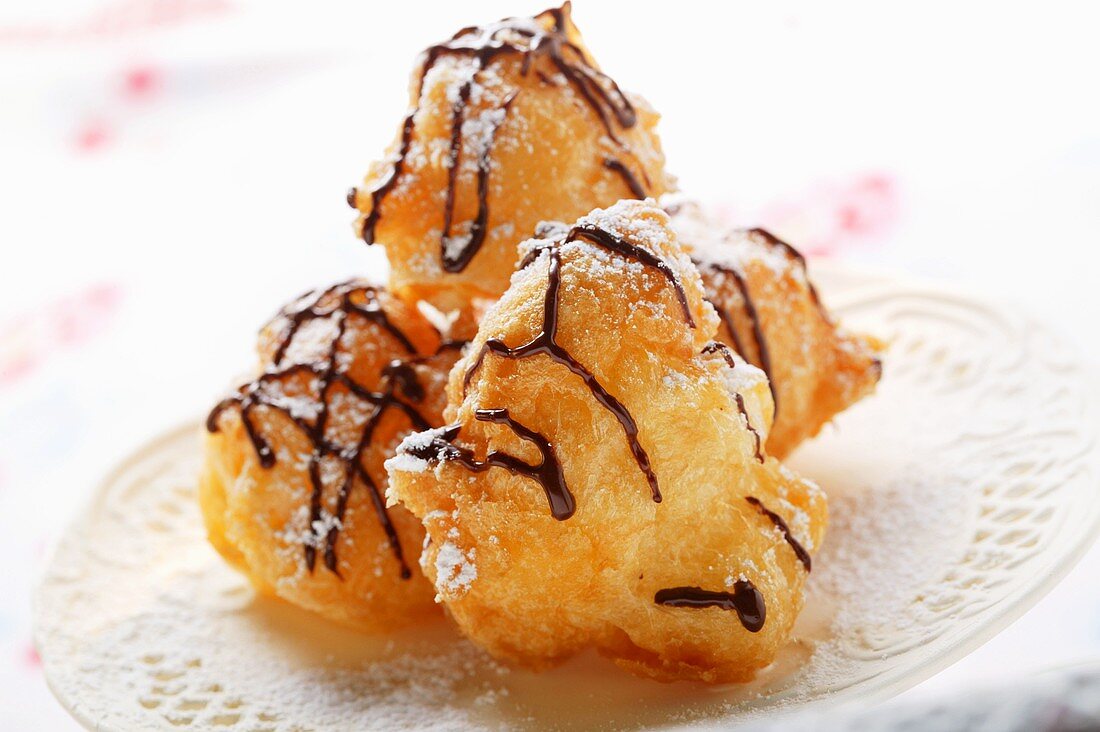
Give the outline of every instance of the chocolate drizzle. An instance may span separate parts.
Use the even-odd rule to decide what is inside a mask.
[[[507,409],[476,409],[475,418],[480,421],[505,425],[521,438],[535,445],[542,455],[539,464],[530,464],[512,455],[495,450],[488,453],[484,460],[477,460],[472,450],[452,444],[459,434],[460,425],[452,425],[426,444],[405,448],[404,453],[420,459],[430,461],[452,461],[475,473],[483,472],[492,467],[503,468],[514,474],[527,476],[537,481],[543,488],[553,517],[558,520],[565,520],[572,516],[576,507],[575,500],[565,481],[561,463],[556,454],[553,446],[546,437],[511,418]]]
[[[378,484],[361,462],[373,438],[375,430],[386,413],[394,411],[404,416],[413,430],[424,430],[433,427],[414,405],[426,396],[414,365],[425,362],[404,332],[388,318],[379,301],[376,288],[352,280],[316,293],[307,293],[278,314],[287,323],[266,371],[215,406],[207,418],[206,429],[212,433],[220,431],[219,418],[228,408],[239,407],[242,424],[263,468],[272,468],[277,457],[266,437],[260,434],[252,418],[253,410],[261,407],[282,413],[311,441],[308,469],[311,487],[309,526],[315,532],[327,525],[323,536],[315,535],[304,544],[305,563],[311,572],[315,566],[318,547],[322,549],[324,566],[339,576],[336,547],[352,489],[357,481],[365,487],[404,578],[412,576]],[[410,355],[406,358],[396,359],[381,370],[378,392],[356,381],[342,366],[341,344],[351,317],[363,318],[377,325]],[[333,397],[342,392],[370,405],[371,409],[352,444],[337,442],[327,432]],[[289,347],[303,325],[316,319],[327,319],[336,325],[323,357],[313,362],[284,364]],[[335,459],[341,464],[343,475],[331,521],[326,522],[322,513],[324,486],[320,468],[324,459]],[[308,403],[292,406],[279,388],[296,380],[310,382]]]
[[[527,343],[513,347],[496,338],[487,340],[464,375],[463,390],[464,395],[488,353],[515,360],[541,355],[547,356],[556,363],[563,365],[583,380],[595,399],[617,419],[624,431],[632,454],[648,482],[653,500],[660,503],[661,495],[658,480],[652,468],[648,455],[639,442],[637,424],[627,408],[602,385],[595,375],[582,364],[558,341],[560,274],[561,260],[559,248],[561,244],[581,239],[658,270],[674,286],[686,320],[691,327],[695,325],[682,284],[667,263],[650,252],[594,226],[581,226],[572,228],[563,239],[547,241],[530,252],[520,265],[521,269],[533,264],[543,252],[548,252],[549,265],[541,331]]]
[[[687,586],[662,589],[656,592],[654,602],[659,605],[678,608],[693,608],[697,609],[713,607],[735,611],[744,628],[750,632],[758,632],[763,628],[766,617],[766,610],[764,598],[752,582],[746,579],[735,581],[733,592],[704,590],[698,587]]]
[[[771,247],[780,249],[799,266],[811,297],[823,318],[830,323],[831,319],[821,301],[819,295],[808,274],[808,266],[804,256],[793,246],[775,236],[763,228],[751,228],[744,232],[750,236],[755,236],[758,240],[762,240]]]
[[[669,264],[654,254],[611,233],[592,225],[582,225],[573,228],[566,239],[566,242],[582,239],[608,250],[639,262],[648,267],[657,269],[666,280],[673,286],[685,319],[689,326],[694,329],[696,325],[687,300],[686,293],[680,280]]]
[[[744,346],[739,336],[731,315],[727,310],[716,303],[714,299],[707,298],[707,302],[710,303],[715,310],[723,327],[724,327],[732,342],[734,349],[740,354],[745,354]],[[696,261],[697,268],[705,266]]]
[[[774,248],[779,248],[792,260],[797,264],[801,271],[810,295],[821,317],[827,323],[833,326],[833,319],[825,307],[815,286],[809,276],[808,267],[805,257],[797,248],[775,236],[763,228],[753,228],[745,231],[748,235],[756,237]],[[875,354],[872,358],[872,367],[876,372],[875,381],[880,380],[882,375],[882,360]]]
[[[374,244],[377,224],[381,217],[381,204],[389,193],[395,186],[404,169],[407,156],[411,146],[415,115],[418,109],[414,107],[407,114],[403,122],[398,154],[389,175],[370,193],[371,199],[371,210],[362,224],[361,236],[367,244]],[[426,61],[424,74],[430,61]],[[423,82],[423,73],[420,81],[421,87]],[[419,98],[420,91],[416,93]]]
[[[646,190],[628,167],[619,160],[611,157],[606,157],[603,161],[604,167],[617,173],[628,187],[635,199],[644,200],[647,196]]]
[[[791,547],[807,572],[811,572],[812,560],[810,555],[805,549],[794,537],[787,524],[782,517],[765,507],[759,499],[746,495],[745,500],[755,507],[765,516],[770,519],[783,535],[786,541]]]
[[[639,441],[637,424],[626,407],[603,386],[596,377],[567,350],[556,341],[558,321],[558,294],[560,287],[560,252],[554,248],[550,253],[550,265],[547,290],[544,302],[544,318],[542,331],[531,341],[513,348],[496,339],[488,339],[464,377],[464,390],[468,387],[475,373],[483,362],[486,355],[492,353],[500,357],[517,360],[537,355],[546,355],[555,362],[565,366],[583,380],[595,399],[617,419],[625,432],[631,452],[647,480],[654,501],[660,502],[661,496],[657,478],[651,466],[649,458]]]
[[[711,303],[719,314],[720,319],[730,336],[735,348],[743,358],[762,369],[767,377],[773,401],[774,415],[778,415],[779,407],[779,397],[776,383],[773,377],[771,357],[761,320],[745,278],[743,274],[732,267],[714,262],[693,260],[700,270],[707,270],[725,275],[733,281],[742,301],[745,316],[749,319],[755,350],[754,355],[747,352],[729,313],[712,299]]]
[[[526,77],[537,58],[546,58],[567,85],[571,86],[595,114],[610,140],[626,154],[635,155],[615,130],[631,128],[636,124],[637,116],[633,105],[613,80],[595,67],[584,51],[567,37],[567,15],[570,6],[567,1],[562,7],[545,11],[534,18],[508,18],[485,26],[464,28],[447,41],[430,47],[424,52],[415,92],[416,102],[404,119],[397,152],[389,175],[370,192],[371,207],[362,224],[361,236],[368,245],[374,243],[384,201],[397,184],[406,167],[427,75],[439,59],[449,56],[470,58],[474,67],[469,77],[459,88],[452,106],[451,138],[448,159],[448,178],[441,235],[441,258],[444,271],[455,273],[463,271],[480,249],[487,233],[489,214],[489,189],[492,151],[496,136],[518,91],[509,95],[498,109],[482,113],[490,120],[490,130],[476,152],[478,209],[463,242],[452,234],[459,161],[465,142],[464,124],[477,76],[499,56],[510,55],[521,57],[520,74]],[[636,198],[646,198],[646,191],[635,176],[620,160],[608,157],[603,166],[619,174]],[[536,68],[535,73],[543,84],[559,86],[555,78]],[[355,207],[359,192],[351,188],[348,202]],[[648,177],[643,170],[643,178],[648,186]]]
[[[735,400],[739,410],[745,421],[747,427],[754,437],[754,456],[760,464],[765,462],[762,450],[760,434],[752,425],[744,402],[743,396],[739,393],[735,393]]]
[[[280,365],[299,328],[306,322],[331,316],[338,311],[342,312],[340,321],[350,313],[357,313],[385,329],[408,353],[416,354],[416,349],[404,333],[388,317],[377,298],[377,291],[371,287],[346,281],[319,293],[311,291],[304,294],[293,303],[280,311],[279,316],[289,321],[289,327],[281,339],[272,358],[273,366]]]
[[[760,433],[753,427],[742,395],[735,392],[735,401],[748,429],[754,437],[754,457],[761,463],[765,463]],[[712,341],[703,348],[703,353],[711,353],[720,352],[730,368],[736,368],[736,362],[726,345],[717,341]]]
[[[744,273],[729,264],[706,260],[693,260],[703,274],[714,273],[725,275],[734,283],[743,304],[744,314],[750,324],[750,332],[754,348],[752,352],[746,350],[744,341],[730,312],[718,304],[714,288],[708,286],[708,278],[704,277],[704,283],[708,291],[708,300],[715,309],[735,349],[746,359],[763,370],[768,378],[776,416],[779,410],[778,388],[772,373],[772,363],[764,328]],[[799,267],[811,298],[821,317],[828,323],[832,321],[809,277],[805,258],[796,248],[761,228],[733,231],[727,238],[728,242],[740,236],[748,236],[773,248],[779,249]]]
[[[459,156],[463,145],[462,129],[463,121],[473,79],[462,85],[453,109],[453,122],[443,232],[442,262],[445,272],[461,272],[479,251],[486,237],[489,209],[488,203],[489,181],[491,170],[491,154],[497,133],[518,93],[514,92],[505,100],[499,120],[492,123],[488,138],[484,143],[477,162],[477,185],[478,209],[464,243],[453,253],[455,239],[451,234]]]

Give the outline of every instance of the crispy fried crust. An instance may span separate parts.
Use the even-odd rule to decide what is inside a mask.
[[[390,289],[406,297],[426,299],[447,310],[465,307],[472,297],[500,297],[517,262],[516,244],[531,235],[540,220],[572,220],[596,207],[639,195],[659,195],[674,186],[663,170],[664,158],[655,130],[658,116],[642,99],[622,93],[591,58],[571,20],[567,3],[561,10],[465,30],[449,41],[427,49],[419,60],[410,84],[410,113],[383,159],[372,165],[364,181],[348,200],[362,212],[355,229],[368,240],[384,244],[392,266]],[[451,239],[450,252],[461,254],[477,222],[484,202],[484,241],[466,266],[448,272],[443,261],[443,238]],[[485,195],[479,195],[479,177],[484,167]],[[448,232],[448,199],[452,206]]]
[[[846,331],[832,320],[808,277],[805,261],[795,249],[762,229],[734,229],[709,222],[692,205],[680,205],[674,208],[673,224],[700,271],[706,295],[723,320],[717,337],[747,360],[768,372],[777,411],[768,444],[768,452],[782,459],[805,440],[815,435],[836,415],[873,391],[881,375],[878,341]]]
[[[424,521],[430,541],[420,561],[461,630],[495,656],[537,668],[551,665],[591,645],[633,672],[664,680],[744,681],[770,662],[786,640],[801,606],[807,568],[766,508],[783,521],[795,542],[811,553],[821,544],[827,508],[821,492],[758,450],[757,435],[766,440],[772,407],[764,374],[712,342],[720,322],[706,301],[698,274],[668,228],[668,217],[651,203],[622,202],[577,223],[613,233],[666,263],[672,276],[584,239],[528,242],[529,264],[518,272],[505,296],[487,313],[468,353],[450,375],[447,419],[458,427],[410,437],[389,463],[391,495]],[[558,344],[622,404],[637,424],[639,442],[656,476],[661,499],[658,503],[620,422],[569,367],[543,353],[515,359],[491,350],[464,385],[466,375],[490,338],[514,348],[544,333],[554,257],[558,257]],[[514,427],[485,418],[507,408],[510,419],[548,442],[575,505],[571,516],[555,517],[546,487],[529,475],[494,466],[474,473],[467,464],[506,455],[538,467],[541,450]],[[657,603],[660,592],[688,587],[729,594],[748,581],[763,599],[767,616],[757,632],[732,609]],[[683,304],[672,282],[682,286]]]
[[[411,429],[441,424],[445,376],[459,351],[440,347],[440,336],[415,308],[376,288],[353,282],[305,295],[284,309],[259,335],[260,375],[228,398],[213,411],[205,444],[206,461],[200,484],[200,500],[210,541],[229,562],[247,575],[259,589],[338,622],[368,630],[392,628],[437,612],[432,589],[415,564],[425,534],[419,521],[401,506],[379,511],[386,484],[383,462]],[[407,363],[415,376],[394,376],[393,359]],[[312,509],[316,487],[310,470],[315,470],[321,486],[315,514]],[[351,458],[371,423],[374,428],[359,454]],[[349,474],[346,509],[340,511],[340,496]],[[324,438],[312,431],[324,410]],[[270,465],[264,465],[263,446],[270,448]],[[249,424],[259,443],[249,436]],[[246,404],[248,425],[242,416]],[[315,453],[323,456],[311,465]]]

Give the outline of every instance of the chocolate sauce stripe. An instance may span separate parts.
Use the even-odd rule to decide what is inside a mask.
[[[735,392],[735,402],[747,428],[754,438],[754,456],[761,463],[765,462],[762,446],[761,434],[753,426],[742,395]],[[736,368],[736,362],[726,345],[718,341],[711,341],[702,350],[703,354],[720,352],[730,368]]]
[[[296,309],[288,307],[280,310],[279,316],[285,318],[289,324],[286,332],[283,336],[272,358],[273,363],[277,365],[281,362],[290,343],[303,323],[314,317],[320,317],[318,309],[324,298],[336,289],[346,284],[341,283],[323,292],[310,291],[297,298],[294,302],[299,303],[311,295],[314,295],[308,305]],[[334,308],[328,311],[325,315],[331,313]]]
[[[754,456],[757,461],[763,464],[765,460],[762,450],[762,442],[759,432],[752,426],[743,396],[739,393],[735,393],[735,400],[739,411],[745,422],[747,428],[754,438]]]
[[[497,450],[490,451],[483,460],[478,460],[472,450],[452,444],[460,432],[460,425],[452,425],[427,445],[407,449],[406,453],[423,460],[455,462],[471,472],[478,473],[497,467],[534,479],[543,489],[553,517],[558,520],[565,520],[572,516],[576,508],[575,500],[566,483],[562,466],[551,442],[543,435],[512,418],[506,408],[475,410],[475,420],[505,425],[520,438],[535,445],[542,455],[539,464],[531,464],[513,455]]]
[[[218,418],[227,409],[238,405],[243,426],[263,468],[275,465],[276,457],[267,439],[257,429],[251,413],[260,406],[284,414],[309,440],[312,446],[307,471],[312,489],[310,497],[310,526],[316,526],[322,517],[325,487],[320,474],[321,461],[334,457],[344,464],[344,478],[336,494],[335,523],[323,537],[323,560],[326,567],[339,576],[336,545],[355,479],[364,485],[404,578],[412,577],[401,546],[376,482],[362,464],[363,456],[373,440],[375,429],[388,412],[395,410],[404,416],[413,430],[422,431],[432,426],[416,408],[397,396],[398,389],[414,402],[424,397],[424,391],[413,365],[428,358],[417,356],[415,348],[404,332],[391,321],[381,306],[375,288],[351,282],[334,285],[303,304],[281,311],[280,316],[290,321],[275,352],[273,363],[254,380],[240,387],[235,394],[219,402],[209,414],[206,426],[211,433],[219,431]],[[352,315],[363,317],[385,329],[413,356],[408,359],[396,359],[383,368],[380,377],[381,391],[370,390],[339,369],[338,358],[349,320]],[[337,387],[374,406],[352,448],[331,442],[327,434],[333,392]],[[337,324],[323,357],[317,362],[279,366],[291,342],[306,321],[327,317]],[[297,415],[276,401],[280,397],[265,394],[266,385],[308,373],[319,380],[316,399],[316,415],[312,421]],[[304,544],[304,559],[311,572],[315,566],[318,547],[311,541]],[[335,296],[336,300],[332,307],[322,307],[321,303]],[[365,297],[365,302],[355,302],[358,295]],[[308,294],[295,301],[300,303],[308,298]]]
[[[351,280],[334,285],[322,291],[311,291],[296,299],[296,304],[317,292],[307,305],[282,309],[278,316],[289,321],[289,326],[282,336],[272,358],[273,366],[279,366],[298,331],[305,323],[315,319],[328,318],[338,311],[346,313],[353,312],[384,328],[409,354],[416,354],[416,349],[406,334],[389,319],[377,299],[377,292],[374,287]],[[357,303],[351,298],[357,294],[362,294],[367,300],[363,303]],[[336,303],[326,307],[322,305],[325,301],[336,297]]]
[[[384,514],[388,515],[388,509],[377,485],[361,463],[356,462],[354,469],[360,480],[368,489],[373,508],[378,515]],[[393,553],[399,564],[402,579],[409,579],[413,575],[405,559],[396,529],[390,519],[381,524]],[[333,527],[326,538],[326,565],[335,572],[335,544],[337,536],[337,530]],[[341,496],[342,501],[338,509],[342,517],[351,487],[349,482],[346,490],[342,491]]]
[[[548,243],[528,253],[521,265],[521,269],[535,261],[543,250],[550,250],[546,292],[543,303],[543,323],[541,332],[524,344],[512,348],[499,339],[488,339],[463,376],[463,391],[464,395],[488,353],[516,360],[537,355],[545,355],[580,377],[596,400],[616,417],[624,431],[633,457],[646,478],[654,501],[659,502],[661,498],[659,483],[651,465],[648,455],[639,442],[637,424],[627,408],[602,385],[596,376],[556,341],[559,318],[559,304],[561,255],[559,249]],[[668,264],[652,253],[598,228],[582,225],[570,231],[564,242],[581,238],[607,250],[656,269],[673,285],[687,321],[692,328],[695,324],[682,285]]]
[[[476,75],[501,54],[518,54],[521,58],[521,75],[526,76],[536,58],[545,56],[584,100],[614,143],[629,155],[634,154],[615,132],[612,118],[623,129],[633,127],[638,119],[633,105],[614,80],[596,68],[583,50],[566,37],[565,12],[564,7],[545,11],[534,18],[509,18],[483,27],[469,26],[454,34],[449,41],[425,49],[416,85],[415,103],[405,115],[397,153],[388,176],[371,190],[371,207],[363,221],[361,235],[367,244],[374,243],[385,200],[404,172],[415,129],[415,118],[420,109],[426,77],[439,58],[447,55],[474,57],[474,75],[461,86],[453,106],[447,192],[445,196],[441,240],[441,259],[444,270],[451,273],[462,272],[480,250],[487,232],[489,215],[488,193],[491,170],[490,158],[499,124],[492,130],[489,141],[479,155],[477,184],[479,204],[477,216],[471,223],[469,238],[457,255],[448,255],[448,242],[453,223],[458,162],[463,144],[462,127]],[[615,169],[637,195],[645,192],[625,167]],[[552,29],[544,28],[538,20],[546,15],[553,19]],[[500,38],[505,33],[525,39],[524,44]],[[353,188],[348,197],[349,203],[356,204],[360,192]],[[514,93],[501,104],[506,113],[514,97]],[[550,81],[541,70],[537,70],[544,83]]]
[[[745,500],[756,508],[762,514],[772,521],[776,528],[778,528],[807,572],[811,572],[812,562],[811,556],[801,544],[794,537],[784,519],[776,513],[770,510],[757,498],[746,495]]]
[[[518,95],[518,90],[507,97],[502,106],[504,117],[493,125],[488,141],[479,156],[477,164],[477,186],[478,208],[476,216],[471,225],[467,240],[457,255],[453,257],[448,254],[448,247],[444,245],[441,256],[444,270],[450,272],[461,272],[480,250],[488,231],[489,201],[488,201],[491,170],[491,154],[499,131],[513,102]],[[458,165],[457,156],[452,167],[447,197],[447,213],[444,229],[444,242],[449,238],[454,204],[454,184],[453,175]]]
[[[448,164],[448,183],[446,191],[442,232],[444,241],[450,236],[455,200],[457,175],[459,170],[459,162],[463,141],[463,137],[461,133],[465,118],[465,112],[472,85],[480,68],[474,70],[470,79],[463,83],[460,89],[452,108],[452,128]]]
[[[620,160],[610,157],[605,157],[603,161],[604,167],[618,174],[623,180],[632,194],[637,199],[645,199],[647,194],[645,189],[627,166],[623,164]]]
[[[572,228],[565,242],[573,241],[580,238],[608,250],[639,262],[646,266],[656,269],[674,288],[685,319],[689,326],[694,329],[696,324],[690,308],[682,282],[669,264],[658,256],[605,230],[589,225],[585,225]]]
[[[517,266],[517,270],[523,270],[534,263],[544,252],[549,252],[554,248],[555,244],[551,242],[540,243],[531,248]]]
[[[726,332],[729,336],[737,353],[741,354],[745,353],[744,347],[736,328],[728,311],[719,305],[713,300],[708,298],[707,301],[711,304],[719,318]]]
[[[735,581],[733,592],[705,590],[699,587],[689,586],[676,587],[658,590],[654,597],[654,602],[659,605],[677,608],[703,609],[713,607],[736,612],[740,621],[745,629],[754,633],[762,630],[766,619],[766,608],[763,596],[751,581],[744,579]]]
[[[757,227],[746,230],[749,235],[755,236],[774,248],[781,248],[787,256],[795,261],[801,270],[803,278],[813,302],[822,318],[831,325],[833,324],[832,318],[822,302],[818,292],[809,275],[808,264],[804,256],[796,247],[777,237],[765,229]]]
[[[354,303],[351,299],[352,292],[345,294],[345,309],[360,315],[377,324],[387,331],[409,354],[416,354],[417,350],[415,346],[404,332],[391,321],[379,303],[375,298],[373,290],[365,290],[371,293],[372,300],[365,304]]]
[[[474,415],[477,420],[508,426],[518,437],[535,445],[541,453],[541,462],[537,465],[530,465],[510,455],[493,451],[487,459],[495,454],[502,462],[502,466],[514,472],[528,474],[535,478],[544,489],[552,514],[557,520],[564,520],[572,516],[576,508],[575,500],[566,483],[562,466],[551,442],[544,436],[510,417],[508,410],[502,408],[477,410]]]
[[[543,304],[543,323],[541,332],[528,342],[516,347],[510,347],[496,339],[488,339],[463,377],[463,389],[465,393],[474,375],[482,364],[486,355],[491,352],[500,357],[517,360],[537,355],[546,355],[556,363],[563,365],[581,378],[595,399],[615,417],[624,431],[633,457],[646,478],[654,502],[660,502],[661,496],[658,480],[652,468],[648,455],[639,442],[637,424],[628,409],[601,384],[597,377],[582,364],[564,347],[556,341],[559,318],[559,294],[561,283],[560,271],[561,261],[559,249],[550,249],[546,292]]]
[[[773,400],[773,420],[779,413],[779,398],[777,385],[773,377],[771,357],[762,323],[750,290],[743,275],[733,267],[711,262],[697,262],[697,267],[709,269],[727,276],[732,279],[741,298],[746,316],[749,320],[756,350],[756,365],[765,372]],[[754,362],[743,348],[739,349],[740,355],[748,361]],[[727,312],[723,321],[730,325],[734,323]],[[741,340],[734,335],[735,344],[740,344]],[[713,300],[716,310],[722,310]],[[731,333],[735,333],[734,328],[730,328]]]

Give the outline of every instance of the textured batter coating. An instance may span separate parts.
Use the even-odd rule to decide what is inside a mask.
[[[717,336],[749,362],[763,369],[769,377],[775,404],[775,419],[767,445],[769,453],[782,459],[803,441],[813,436],[837,414],[873,391],[881,375],[882,366],[877,354],[881,344],[870,338],[850,333],[834,323],[808,277],[806,262],[796,249],[762,229],[733,229],[707,220],[693,204],[679,203],[670,206],[673,226],[699,269],[707,296],[723,321]]]
[[[200,482],[200,500],[210,540],[220,553],[264,591],[336,621],[368,630],[391,628],[436,611],[432,589],[415,564],[425,534],[419,521],[401,507],[384,507],[386,475],[382,464],[408,432],[441,424],[446,375],[460,350],[441,336],[416,308],[362,282],[351,282],[303,295],[260,331],[260,374],[214,408],[208,420],[205,469]]]
[[[419,59],[410,87],[410,110],[385,158],[371,167],[362,186],[349,192],[349,202],[362,212],[355,227],[366,241],[384,243],[392,266],[390,288],[409,298],[426,298],[444,310],[465,308],[473,297],[495,298],[504,292],[516,263],[516,247],[543,220],[572,220],[593,209],[625,198],[661,195],[673,185],[663,171],[664,159],[655,130],[658,116],[643,100],[623,92],[596,64],[582,42],[567,4],[531,18],[512,18],[459,31],[451,40],[427,48]]]
[[[424,521],[430,540],[420,561],[462,631],[497,657],[536,667],[547,666],[591,645],[632,671],[664,680],[744,681],[770,662],[786,640],[799,610],[811,555],[823,538],[827,510],[822,492],[763,454],[772,408],[766,377],[713,339],[719,324],[692,263],[677,243],[666,214],[651,202],[625,201],[581,218],[572,229],[550,228],[524,246],[527,256],[502,299],[487,313],[467,353],[450,374],[448,427],[409,436],[388,463],[391,501],[399,500]]]

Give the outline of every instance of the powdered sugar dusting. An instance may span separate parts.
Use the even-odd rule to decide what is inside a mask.
[[[476,555],[476,549],[472,548],[465,552],[448,540],[440,546],[435,559],[436,581],[436,586],[440,594],[447,599],[454,599],[466,593],[477,577],[477,568],[474,562]]]
[[[767,384],[767,376],[761,369],[743,360],[739,355],[731,353],[735,360],[735,364],[732,368],[727,365],[722,369],[722,376],[728,391],[732,394],[745,394],[750,393],[759,386]]]
[[[427,448],[449,428],[445,426],[408,434],[398,446],[394,456],[385,461],[384,466],[388,472],[403,472],[416,473],[428,471],[432,463],[409,453],[415,450],[423,450]],[[391,501],[396,499],[390,498],[390,492],[387,488],[387,496]]]
[[[914,588],[927,587],[943,569],[936,559],[943,547],[951,545],[958,535],[968,497],[955,491],[941,489],[944,484],[940,479],[915,476],[928,476],[928,466],[911,465],[908,478],[870,491],[832,496],[830,533],[810,581],[813,591],[841,597],[852,588],[875,588],[874,592],[861,592],[849,597],[835,621],[847,628],[893,628],[910,614],[904,610],[914,600]]]
[[[596,209],[577,220],[577,226],[593,226],[613,234],[647,250],[669,262],[677,273],[694,271],[694,266],[682,247],[671,220],[651,197],[643,201],[635,200],[622,200],[605,209]]]
[[[398,472],[414,473],[425,472],[430,467],[430,463],[425,460],[404,452],[399,452],[392,457],[386,460],[384,466],[389,473]],[[387,489],[387,496],[390,494]]]
[[[804,273],[784,248],[770,245],[759,239],[759,235],[744,229],[735,229],[725,222],[707,215],[696,202],[662,198],[662,204],[676,212],[670,219],[672,229],[676,232],[681,244],[695,260],[716,264],[742,272],[750,264],[769,266],[777,278],[792,276],[800,280],[805,281]]]
[[[905,367],[889,371],[877,394],[840,417],[837,426],[799,450],[792,465],[820,480],[830,491],[831,528],[815,561],[795,641],[753,684],[705,689],[689,684],[657,684],[634,678],[589,654],[543,674],[501,669],[442,622],[384,638],[352,633],[257,593],[207,546],[194,494],[199,465],[195,424],[151,445],[113,474],[56,549],[36,599],[37,641],[50,687],[91,726],[107,729],[275,730],[434,729],[665,727],[696,721],[729,727],[751,715],[818,701],[837,703],[895,689],[966,649],[1026,608],[1092,536],[1098,510],[1095,403],[1089,400],[1089,373],[1070,359],[1050,361],[1052,340],[1038,325],[957,297],[943,298],[900,288],[846,309],[877,332],[894,333]],[[720,577],[754,576],[748,565],[727,567]],[[449,526],[447,514],[430,518]],[[501,526],[501,545],[512,538]]]

